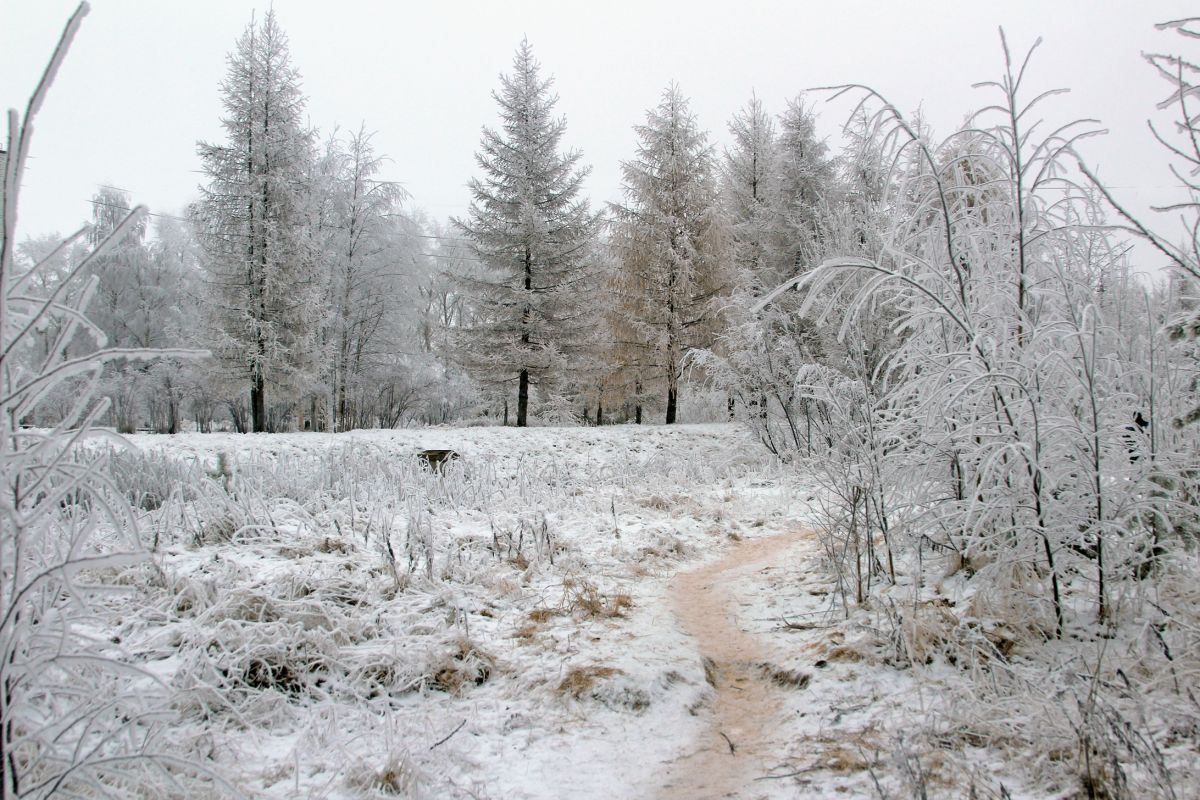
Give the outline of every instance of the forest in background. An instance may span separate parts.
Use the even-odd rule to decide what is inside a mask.
[[[760,314],[746,314],[762,294],[836,256],[864,254],[913,211],[899,203],[906,167],[893,159],[896,132],[876,116],[885,101],[867,102],[846,121],[837,152],[816,134],[815,104],[832,93],[799,94],[776,111],[754,96],[726,122],[731,144],[718,152],[678,86],[669,86],[635,129],[640,146],[623,165],[623,201],[592,209],[581,188],[589,169],[582,153],[570,149],[567,120],[556,116],[554,85],[524,41],[495,93],[499,126],[484,128],[466,218],[433,222],[397,183],[381,179],[389,162],[403,172],[403,154],[376,153],[369,127],[321,132],[306,126],[304,90],[291,64],[286,35],[273,12],[250,24],[228,56],[229,72],[221,87],[224,142],[198,144],[203,180],[199,201],[177,213],[148,214],[71,286],[63,281],[139,200],[112,186],[96,191],[91,222],[64,250],[56,233],[21,240],[14,255],[24,270],[53,253],[41,290],[79,291],[85,276],[100,279],[92,314],[110,346],[206,348],[212,359],[109,364],[102,392],[111,402],[104,422],[119,431],[330,430],[457,422],[589,424],[649,420],[782,419],[787,427],[811,427],[807,406],[785,392],[756,390],[755,336],[775,337],[769,349],[802,349],[766,368],[782,375],[840,349],[836,325],[807,325],[804,343],[770,328],[774,316],[791,314],[785,298]],[[989,181],[979,164],[991,158],[955,134],[936,145],[918,117],[911,128],[951,183]],[[1135,293],[1144,289],[1169,306],[1181,286],[1116,255],[1105,269]],[[72,393],[68,392],[25,422],[42,426],[60,419]],[[747,379],[734,387],[708,357],[712,353]],[[41,348],[50,349],[58,331],[46,327]],[[963,149],[958,176],[952,175],[954,148]],[[81,355],[88,345],[77,338],[67,349]],[[1068,156],[1057,166],[1079,176]]]

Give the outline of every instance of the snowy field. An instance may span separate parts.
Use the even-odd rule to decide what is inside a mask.
[[[442,429],[258,436],[197,435],[133,437],[146,455],[128,474],[144,494],[143,535],[156,550],[156,568],[141,571],[145,606],[116,609],[117,633],[127,649],[178,690],[183,723],[197,753],[214,758],[222,774],[250,795],[270,797],[652,797],[673,778],[671,764],[698,746],[711,691],[698,650],[674,621],[668,579],[684,566],[715,556],[735,540],[798,531],[806,508],[780,469],[751,439],[729,426],[621,427],[594,429]],[[415,456],[423,448],[451,448],[462,456],[434,475]]]
[[[1074,797],[1078,787],[1067,703],[1071,679],[1105,648],[1136,650],[1133,640],[1028,649],[968,611],[972,598],[952,579],[926,587],[917,598],[903,582],[847,615],[811,523],[816,496],[794,467],[781,466],[741,429],[731,425],[428,429],[337,434],[136,436],[137,452],[114,455],[116,484],[135,501],[150,562],[101,574],[121,591],[104,604],[95,633],[167,686],[174,714],[168,738],[173,752],[211,767],[211,795],[280,798],[513,798]],[[1160,704],[1166,693],[1139,701],[1179,789],[1194,778],[1196,739]],[[981,689],[982,659],[963,658],[963,636],[993,643],[997,676],[1012,684]],[[451,449],[460,456],[435,472],[417,455],[423,449]],[[1122,765],[1134,786],[1157,777],[1135,763]],[[1186,682],[1191,657],[1175,662]],[[1114,659],[1128,671],[1148,665]]]

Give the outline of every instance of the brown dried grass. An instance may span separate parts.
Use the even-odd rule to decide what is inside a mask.
[[[578,700],[591,693],[598,681],[624,674],[620,669],[597,665],[588,665],[579,667],[572,667],[558,685],[557,690]]]

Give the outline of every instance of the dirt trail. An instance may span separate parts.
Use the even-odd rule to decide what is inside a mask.
[[[741,543],[715,563],[676,576],[670,584],[675,613],[683,629],[697,640],[699,652],[710,662],[706,670],[715,688],[709,727],[684,757],[671,765],[670,773],[659,796],[663,800],[714,800],[718,798],[754,798],[753,779],[766,773],[772,747],[771,732],[779,729],[775,719],[782,690],[771,682],[760,665],[771,660],[766,646],[745,631],[736,619],[737,601],[731,585],[746,573],[770,562],[784,550],[799,542],[806,532],[800,531]]]

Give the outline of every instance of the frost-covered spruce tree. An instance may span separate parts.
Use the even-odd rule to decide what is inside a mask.
[[[716,298],[729,286],[723,218],[719,208],[713,151],[677,85],[672,84],[663,94],[659,105],[647,113],[646,124],[634,126],[639,139],[636,158],[622,163],[625,203],[614,208],[616,222],[612,244],[619,260],[615,280],[617,309],[613,317],[621,364],[626,366],[628,387],[638,398],[654,384],[666,392],[666,424],[676,421],[684,358],[691,348],[711,346],[717,326]]]
[[[822,239],[826,236],[828,210],[834,203],[837,186],[835,165],[828,155],[828,147],[817,135],[815,114],[803,101],[801,96],[788,101],[786,111],[780,116],[778,141],[779,189],[779,216],[784,244],[780,259],[787,273],[782,279],[813,268],[824,251]]]
[[[451,356],[482,384],[517,388],[516,425],[527,426],[530,386],[548,390],[575,368],[577,357],[593,337],[590,287],[592,276],[591,261],[599,220],[580,193],[589,169],[580,165],[581,152],[561,150],[566,120],[553,114],[558,97],[552,92],[553,78],[544,78],[527,40],[516,51],[511,74],[500,76],[500,90],[493,95],[500,108],[500,129],[484,128],[476,160],[483,174],[469,183],[473,198],[467,218],[455,221],[484,269],[476,274],[459,276],[459,287],[475,310],[474,322],[451,330]]]
[[[268,12],[260,25],[252,20],[228,58],[228,73],[221,85],[226,143],[198,145],[208,183],[201,187],[202,198],[194,210],[207,273],[210,347],[231,379],[248,384],[252,431],[268,430],[267,388],[289,392],[309,367],[320,292],[306,225],[305,207],[313,152],[312,135],[303,122],[304,101],[298,73],[292,65],[287,39],[272,10]]]
[[[738,283],[756,295],[773,287],[789,276],[779,274],[776,265],[779,237],[779,165],[775,125],[757,96],[752,96],[749,102],[731,118],[728,127],[733,140],[732,146],[726,149],[721,171],[722,201],[730,228],[731,249]]]

